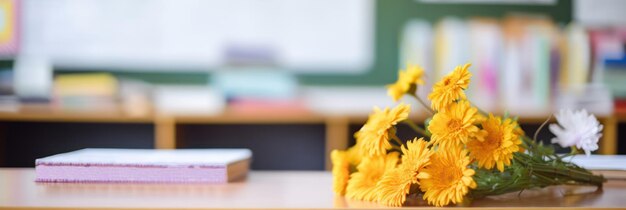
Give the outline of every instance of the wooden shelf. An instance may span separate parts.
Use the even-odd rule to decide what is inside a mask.
[[[245,115],[246,114],[226,113],[221,115],[189,116],[175,116],[171,117],[178,123],[185,124],[209,124],[213,123],[224,124],[278,124],[292,123],[301,124],[305,124],[324,123],[328,117],[311,113],[293,114],[267,113],[260,113]]]
[[[22,105],[17,112],[0,112],[0,121],[20,121],[43,122],[83,122],[87,123],[91,122],[96,123],[151,123],[154,121],[152,116],[135,116],[127,115],[115,108],[106,110],[90,111],[86,110],[82,111],[65,111],[46,105]]]
[[[10,114],[0,113],[0,121],[20,121],[43,122],[73,122],[96,123],[150,123],[154,122],[153,117],[132,117],[120,115],[88,114],[37,114],[33,113],[23,114]]]
[[[624,112],[620,112],[622,113],[616,113],[613,115],[619,123],[620,122],[626,122],[626,113]]]

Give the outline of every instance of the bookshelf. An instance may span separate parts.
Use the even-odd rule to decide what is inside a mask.
[[[152,147],[160,149],[170,149],[190,147],[195,147],[199,144],[184,143],[190,139],[207,138],[206,135],[194,134],[194,130],[208,130],[204,133],[216,132],[222,129],[238,131],[242,126],[247,127],[247,132],[251,128],[267,126],[279,126],[275,129],[255,131],[266,133],[270,136],[264,138],[280,138],[285,131],[285,137],[295,140],[299,138],[308,139],[322,145],[323,155],[323,159],[321,169],[329,169],[331,165],[329,159],[329,153],[334,149],[341,149],[345,148],[353,143],[352,133],[366,121],[367,116],[342,115],[325,115],[308,112],[302,112],[272,113],[264,112],[240,114],[227,110],[222,115],[208,116],[199,115],[193,116],[167,116],[152,114],[147,116],[135,117],[126,115],[120,112],[81,113],[57,111],[45,106],[24,106],[18,112],[10,113],[0,113],[0,125],[23,122],[68,124],[73,123],[96,123],[115,124],[122,127],[136,124],[151,125],[153,129]],[[609,117],[600,117],[599,119],[604,126],[603,136],[598,154],[616,154],[618,150],[618,124],[626,122],[626,114],[616,114]],[[537,117],[527,118],[521,117],[518,122],[523,126],[529,124],[540,125],[546,119]],[[11,150],[3,146],[7,143],[6,134],[0,136],[0,152],[5,152],[1,149]],[[415,122],[423,122],[425,116],[411,116]],[[268,148],[280,148],[281,145],[272,145],[272,142],[266,142]],[[288,126],[301,126],[295,128],[297,130],[280,130],[293,128]],[[7,132],[5,126],[0,126],[2,133]],[[0,163],[2,163],[5,155],[0,154]],[[20,139],[20,141],[30,141],[33,139]],[[72,135],[72,133],[66,133],[62,135]]]

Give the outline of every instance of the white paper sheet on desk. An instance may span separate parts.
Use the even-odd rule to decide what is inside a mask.
[[[588,157],[584,155],[577,155],[571,158],[571,160],[574,163],[584,168],[591,170],[622,170],[626,171],[626,155],[592,155]],[[567,161],[570,158],[566,158]]]

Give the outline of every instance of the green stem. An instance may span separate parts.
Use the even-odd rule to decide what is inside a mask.
[[[429,106],[418,96],[413,92],[410,92],[409,95],[410,95],[416,99],[431,115],[434,115],[435,113],[435,111]]]
[[[575,155],[580,153],[579,152],[577,148],[575,147],[577,146],[571,146],[571,150],[569,154],[571,155]]]
[[[423,136],[430,137],[431,135],[423,128],[422,128],[414,123],[414,122],[408,119],[403,121],[402,122],[406,124],[410,127],[416,132],[423,135]]]
[[[394,139],[396,143],[398,143],[399,146],[403,145],[402,141],[395,135],[393,135],[392,137],[393,141]]]
[[[507,167],[504,172],[499,172],[491,170],[477,169],[477,173],[474,178],[479,186],[471,192],[471,197],[476,198],[493,195],[498,195],[510,192],[520,191],[533,188],[541,188],[554,185],[590,185],[597,186],[600,190],[606,179],[600,175],[595,175],[589,171],[565,160],[547,147],[537,143],[527,136],[521,137],[528,149],[528,153],[518,152],[514,153],[511,166]]]
[[[537,138],[539,133],[543,128],[548,123],[551,118],[552,115],[550,115],[540,126],[536,131],[533,138],[534,141],[537,141]]]
[[[599,186],[604,182],[604,178],[603,177],[594,175],[590,173],[587,173],[575,170],[568,168],[564,168],[566,169],[561,168],[541,166],[533,166],[533,169],[539,172],[543,172],[558,175],[563,176],[567,178],[572,178],[574,182],[575,181],[583,183],[586,183],[594,185]]]
[[[398,151],[396,152],[402,153],[401,147],[399,145],[391,144],[392,146],[391,150],[394,151]]]
[[[603,176],[594,175],[590,172],[586,170],[579,167],[565,165],[565,163],[560,161],[553,164],[550,164],[541,162],[533,161],[531,157],[527,155],[519,153],[514,154],[514,159],[527,167],[531,169],[533,175],[538,176],[542,176],[545,174],[556,176],[551,179],[554,182],[546,184],[550,185],[557,184],[564,184],[573,181],[581,185],[590,185],[601,186],[605,180]],[[556,180],[557,177],[560,180]]]

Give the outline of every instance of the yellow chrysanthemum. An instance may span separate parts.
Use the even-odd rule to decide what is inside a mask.
[[[391,149],[391,145],[389,142],[390,134],[394,135],[395,130],[394,126],[399,122],[408,118],[410,106],[406,104],[399,104],[398,106],[392,109],[386,108],[385,110],[381,110],[376,107],[373,114],[371,114],[368,120],[360,130],[355,135],[360,151],[367,156],[377,156],[384,155],[387,149]]]
[[[507,118],[507,120],[510,120],[512,124],[512,125],[514,128],[514,133],[519,136],[524,136],[525,134],[525,133],[519,125],[517,121],[511,118]]]
[[[456,67],[454,71],[450,74],[446,75],[442,80],[438,82],[433,86],[433,90],[428,97],[431,101],[431,107],[435,110],[439,111],[443,110],[450,104],[457,100],[466,99],[466,96],[463,90],[467,89],[470,82],[471,74],[468,70],[471,64],[467,64],[462,67],[460,66]]]
[[[470,161],[466,151],[460,148],[457,148],[452,150],[438,150],[431,158],[431,164],[422,171],[426,175],[420,175],[425,178],[420,178],[420,188],[424,193],[424,199],[428,201],[429,204],[437,206],[444,206],[450,203],[459,203],[463,201],[465,195],[469,192],[469,188],[476,188],[476,183],[472,177],[476,171],[467,167]]]
[[[504,171],[504,166],[510,165],[513,157],[513,153],[520,151],[519,145],[522,143],[519,137],[520,129],[516,122],[510,119],[505,119],[503,122],[501,119],[490,114],[488,119],[484,122],[482,124],[483,129],[487,132],[487,135],[483,141],[472,141],[468,142],[467,146],[470,151],[470,156],[477,161],[479,167],[482,167],[488,169],[492,169],[496,165],[499,171]]]
[[[476,108],[470,106],[470,102],[463,100],[457,103],[453,103],[449,106],[447,108],[445,112],[439,112],[434,115],[427,129],[432,133],[431,140],[432,143],[437,144],[444,149],[448,149],[452,147],[456,147],[466,143],[472,138],[475,138],[481,141],[486,133],[478,128],[475,124],[478,122],[480,117]]]
[[[423,85],[424,83],[423,77],[424,71],[420,66],[416,65],[411,65],[409,64],[406,71],[400,70],[398,73],[398,78],[396,82],[387,86],[388,90],[388,95],[391,96],[394,101],[398,101],[402,96],[412,90],[416,90],[414,86],[419,85]]]
[[[407,193],[409,193],[411,185],[418,183],[418,178],[426,178],[425,174],[420,173],[424,167],[430,164],[429,160],[433,152],[427,148],[428,143],[421,138],[419,140],[415,139],[407,142],[405,146],[401,148],[403,154],[401,163],[398,168],[392,170],[385,174],[377,186],[377,198],[380,203],[390,206],[400,206],[405,202]]]
[[[359,150],[359,149],[358,145],[356,145],[350,148],[346,151],[349,164],[353,167],[355,167],[360,164],[360,163],[362,159],[362,154]]]
[[[350,165],[348,161],[347,152],[338,150],[333,150],[331,153],[331,160],[333,167],[332,166],[333,184],[333,190],[336,194],[341,195],[345,195],[346,189],[347,184],[350,177],[350,171],[349,169]]]
[[[518,137],[525,136],[525,133],[521,127],[518,123],[517,120],[511,118],[507,118],[509,121],[510,119],[512,123],[514,128],[514,135],[515,133]],[[519,148],[518,152],[525,152],[525,151],[524,147],[519,146]]]
[[[357,167],[357,172],[351,174],[346,190],[346,197],[357,200],[374,201],[376,200],[376,186],[385,172],[395,168],[399,159],[399,153],[393,152],[386,155],[380,156],[376,156],[363,159],[361,163]]]
[[[433,153],[428,147],[428,143],[422,138],[418,139],[416,138],[411,141],[407,141],[405,146],[401,148],[403,154],[402,159],[401,167],[409,173],[411,178],[411,183],[419,183],[418,180],[419,173],[423,170],[422,169],[430,164],[430,158]]]
[[[377,185],[375,190],[377,194],[377,201],[384,205],[391,206],[401,206],[406,200],[406,196],[410,191],[412,181],[412,177],[410,173],[402,168],[398,167],[389,171],[385,173],[380,181]]]

